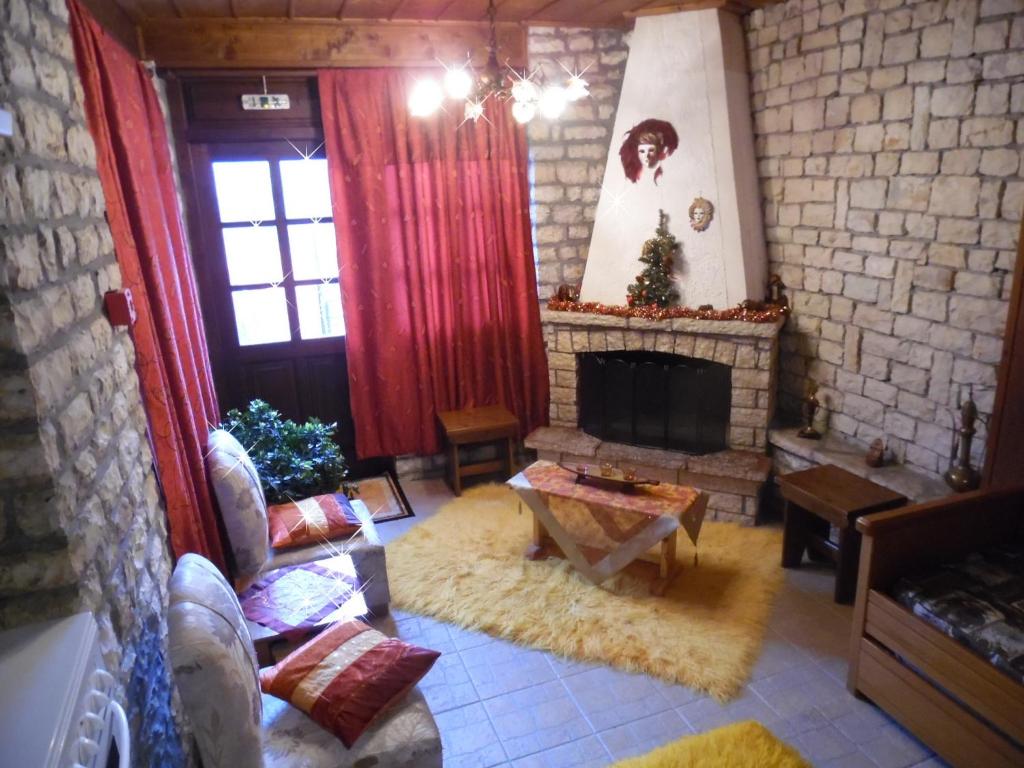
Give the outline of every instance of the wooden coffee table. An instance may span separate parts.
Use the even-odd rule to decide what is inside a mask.
[[[534,560],[555,556],[567,559],[577,571],[594,584],[599,584],[627,568],[650,581],[651,594],[662,596],[678,572],[676,553],[678,532],[681,527],[696,547],[706,509],[708,494],[692,488],[664,483],[657,486],[642,486],[629,493],[576,483],[574,474],[549,462],[538,461],[507,481],[533,513],[533,536],[525,557]],[[577,539],[552,510],[550,502],[557,499],[568,500],[584,516],[589,515],[608,540],[607,546],[597,546]],[[653,547],[658,547],[658,555],[648,554]]]
[[[907,503],[906,497],[834,465],[823,465],[777,477],[785,504],[785,519],[782,558],[782,567],[792,568],[800,565],[805,550],[822,555],[836,564],[837,572],[834,593],[836,603],[852,603],[855,592],[861,537],[855,526],[856,519],[863,515],[902,506]],[[838,528],[838,543],[833,543],[829,538],[830,524]]]

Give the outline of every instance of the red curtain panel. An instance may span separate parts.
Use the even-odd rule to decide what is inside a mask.
[[[464,123],[454,108],[429,119],[410,117],[406,101],[416,74],[405,70],[321,70],[319,87],[340,264],[352,409],[359,457],[433,453],[439,449],[436,411],[501,403],[517,415],[525,431],[547,422],[548,377],[540,323],[529,208],[528,163],[524,130],[513,122],[508,105],[488,100],[485,120]]]
[[[189,551],[202,554],[224,569],[224,550],[207,481],[203,453],[208,429],[217,422],[218,410],[194,278],[178,204],[166,129],[154,87],[146,69],[95,22],[78,0],[68,0],[76,59],[84,92],[87,121],[96,145],[97,164],[116,254],[125,287],[131,290],[139,318],[131,330],[139,379],[158,475],[166,504],[172,550],[177,557]]]

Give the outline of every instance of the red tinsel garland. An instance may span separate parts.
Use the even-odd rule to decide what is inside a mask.
[[[548,299],[547,308],[554,311],[585,313],[658,320],[681,318],[721,321],[737,321],[757,323],[775,322],[786,313],[782,307],[771,306],[760,309],[751,309],[740,306],[723,310],[683,307],[660,308],[656,305],[631,306],[615,305],[607,305],[595,302],[583,302],[560,300],[556,296]]]

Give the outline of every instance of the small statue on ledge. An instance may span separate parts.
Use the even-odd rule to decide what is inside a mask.
[[[556,298],[560,301],[577,302],[579,298],[580,288],[569,284],[560,284],[556,291]]]
[[[788,297],[782,292],[786,287],[779,275],[774,274],[770,276],[768,283],[768,294],[765,301],[765,304],[778,307],[785,313],[789,313],[789,304]]]
[[[819,440],[822,436],[814,426],[814,422],[816,414],[820,407],[820,402],[817,397],[818,385],[812,381],[808,383],[807,393],[803,399],[801,407],[804,425],[798,432],[798,437],[806,439]]]
[[[884,466],[886,462],[886,445],[882,438],[877,438],[870,444],[865,456],[865,463],[868,467],[877,468]]]
[[[952,441],[948,468],[943,477],[946,483],[956,492],[960,493],[977,489],[981,483],[980,473],[970,465],[970,456],[973,437],[976,432],[975,423],[979,417],[978,411],[969,387],[968,398],[960,407],[960,428],[956,429]],[[954,467],[954,460],[958,458],[957,462]]]

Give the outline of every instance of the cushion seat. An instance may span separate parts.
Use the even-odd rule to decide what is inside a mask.
[[[441,740],[437,725],[421,692],[415,687],[399,704],[384,714],[348,749],[335,737],[298,709],[283,700],[262,693],[263,717],[263,755],[265,768],[361,768],[365,766],[404,768],[442,768]],[[397,628],[389,615],[372,619],[370,625],[388,636],[397,636]]]
[[[893,597],[912,612],[962,644],[1019,683],[1024,684],[1024,552],[1020,549],[995,548],[968,555],[965,559],[900,579],[893,587]]]

